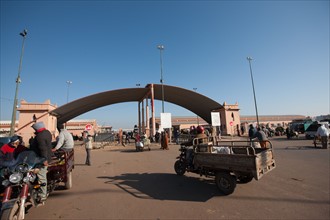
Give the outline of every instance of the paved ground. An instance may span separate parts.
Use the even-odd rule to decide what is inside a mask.
[[[174,171],[173,165],[179,152],[179,145],[171,145],[169,150],[160,150],[158,146],[152,146],[151,151],[141,152],[135,152],[133,145],[125,147],[119,146],[114,146],[92,151],[92,166],[84,166],[85,153],[84,149],[78,145],[75,149],[76,163],[73,177],[74,185],[72,189],[67,191],[58,190],[51,194],[44,207],[31,208],[25,219],[326,219],[330,219],[329,166],[330,149],[315,149],[312,145],[312,141],[300,139],[287,140],[283,137],[277,137],[272,139],[274,147],[277,166],[274,170],[258,181],[254,180],[247,184],[238,184],[234,193],[228,196],[222,195],[217,189],[212,179],[207,179],[194,174],[188,174],[183,177],[177,176]]]

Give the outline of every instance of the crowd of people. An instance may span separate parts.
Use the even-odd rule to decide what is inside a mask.
[[[37,156],[44,158],[43,166],[38,174],[38,178],[41,185],[40,201],[43,202],[47,199],[47,172],[48,166],[54,156],[54,152],[61,150],[66,151],[71,151],[74,147],[74,140],[72,134],[67,131],[63,124],[58,126],[59,133],[55,145],[52,141],[52,135],[49,130],[47,130],[43,122],[35,122],[32,126],[35,132],[33,137],[29,140],[29,146],[27,147],[20,136],[16,135],[11,137],[9,143],[2,146],[0,149],[1,164],[7,161],[15,160],[15,159],[19,153],[25,150],[30,150],[35,152]],[[255,127],[251,124],[248,131],[248,136],[253,147],[260,148],[267,148],[268,138],[270,136],[269,131],[265,126]],[[147,137],[145,133],[143,133],[143,137],[149,141],[159,143],[162,150],[169,150],[169,139],[170,137],[168,128],[160,132],[157,131],[154,137]],[[195,143],[192,143],[193,138],[198,138],[202,139],[211,136],[210,132],[202,126],[195,127],[192,127],[189,132],[191,139],[184,143],[187,146],[191,146]],[[93,148],[93,137],[84,131],[82,137],[83,141],[81,145],[86,147],[86,159],[85,164],[91,167],[91,151]],[[135,143],[141,142],[142,138],[135,128],[131,135],[123,131],[118,138],[118,143],[122,143],[123,146],[130,143],[130,139],[133,139]],[[329,139],[329,130],[324,125],[320,125],[316,133],[316,136],[320,137],[323,148],[327,148]],[[178,140],[182,132],[175,130],[173,134],[175,142],[179,144]]]

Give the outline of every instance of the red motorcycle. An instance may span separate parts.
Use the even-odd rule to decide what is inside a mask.
[[[2,180],[2,185],[4,189],[2,193],[1,216],[0,214],[1,220],[21,219],[25,219],[25,213],[27,208],[32,206],[37,207],[40,202],[41,185],[38,181],[37,174],[42,166],[44,159],[36,156],[36,154],[32,151],[28,150],[20,153],[16,160],[7,163],[3,163],[0,169],[0,175]],[[72,186],[72,171],[74,167],[74,150],[67,152],[62,151],[56,153],[56,157],[49,165],[47,176],[47,192],[50,193],[63,182],[64,184],[64,188],[69,190]]]

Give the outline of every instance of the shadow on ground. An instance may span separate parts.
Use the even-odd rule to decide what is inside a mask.
[[[179,176],[175,174],[151,173],[127,173],[119,176],[109,177],[111,176],[103,176],[97,177],[101,179],[105,179],[105,184],[112,184],[127,192],[133,196],[138,198],[145,199],[171,200],[182,201],[193,201],[204,202],[215,196],[223,195],[218,191],[213,178],[201,178],[195,177]]]

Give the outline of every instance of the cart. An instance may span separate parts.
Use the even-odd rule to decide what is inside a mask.
[[[219,141],[216,146],[211,142],[204,143],[194,140],[193,143],[193,159],[187,158],[187,146],[181,146],[180,151],[182,152],[175,163],[175,170],[178,175],[183,175],[186,171],[195,173],[206,176],[215,176],[215,182],[219,190],[226,195],[233,193],[237,183],[248,183],[253,179],[258,180],[276,167],[273,152],[273,147],[270,141],[267,142],[267,148],[258,148],[254,147],[253,143],[249,141]]]
[[[143,135],[144,136],[139,137],[141,136],[136,137],[135,148],[136,146],[136,151],[144,151],[145,146],[147,149],[148,147],[149,152],[151,150],[150,147],[150,139]]]
[[[315,135],[313,140],[313,144],[315,148],[323,148],[322,144],[321,139],[319,136]],[[328,140],[328,145],[330,145],[330,143]]]

